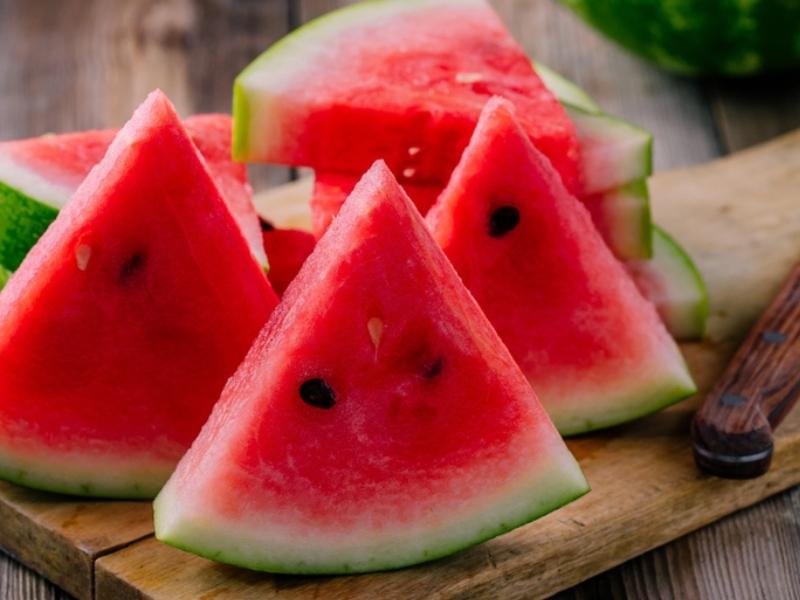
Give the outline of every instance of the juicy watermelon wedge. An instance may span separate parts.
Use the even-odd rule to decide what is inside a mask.
[[[266,221],[261,220],[264,249],[270,257],[270,264],[269,279],[275,291],[282,296],[291,281],[295,278],[303,264],[314,248],[316,241],[315,237],[308,232],[296,229],[288,229],[276,228]]]
[[[561,433],[574,434],[617,424],[662,408],[696,391],[680,352],[664,328],[653,306],[641,297],[630,277],[604,244],[585,209],[566,190],[544,156],[533,147],[516,121],[511,104],[498,98],[488,103],[471,141],[449,183],[426,218],[431,231],[533,385]]]
[[[493,95],[505,96],[518,106],[526,133],[549,158],[570,190],[577,192],[580,186],[580,155],[575,128],[559,103],[543,85],[521,47],[515,42],[495,12],[485,0],[382,0],[358,3],[333,12],[294,31],[265,52],[238,76],[234,88],[234,154],[238,159],[308,166],[318,170],[359,175],[377,158],[383,158],[402,182],[446,182],[468,141],[484,103]]]
[[[267,571],[291,573],[345,573],[395,568],[437,558],[504,532],[551,511],[589,490],[581,471],[502,342],[427,231],[425,225],[385,165],[378,163],[367,173],[313,253],[226,389],[207,424],[155,502],[156,537],[180,548],[224,562]]]
[[[197,150],[164,94],[154,91],[115,138],[103,160],[93,170],[23,262],[0,296],[0,476],[14,482],[51,491],[106,497],[153,497],[202,426],[229,376],[235,369],[278,300],[255,261]]]
[[[76,133],[44,136],[0,143],[0,264],[11,270],[16,269],[30,249],[69,200],[93,167],[102,159],[115,135],[116,130],[98,130]],[[231,117],[222,113],[192,116],[185,120],[185,126],[204,157],[214,179],[250,246],[255,259],[266,268],[267,259],[263,249],[258,218],[252,203],[252,191],[247,180],[246,167],[231,160]]]
[[[629,261],[626,266],[640,289],[655,305],[662,319],[673,336],[681,340],[701,339],[704,335],[709,312],[709,304],[708,293],[702,277],[686,251],[662,229],[653,225],[653,259],[646,261]]]

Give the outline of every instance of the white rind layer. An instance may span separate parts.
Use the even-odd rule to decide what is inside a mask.
[[[16,161],[6,154],[0,152],[0,181],[5,185],[14,189],[31,198],[60,210],[70,199],[74,190],[74,186],[58,184],[47,179],[25,165]]]
[[[468,510],[451,514],[437,527],[365,522],[359,530],[322,533],[312,525],[299,521],[274,520],[270,515],[250,513],[239,523],[209,511],[211,504],[203,500],[205,494],[212,493],[212,488],[195,481],[182,490],[174,477],[155,500],[155,526],[157,538],[178,547],[224,562],[271,572],[304,573],[348,573],[397,568],[446,555],[509,530],[549,512],[584,494],[589,488],[575,460],[560,440],[555,439],[553,446],[558,449],[541,458],[540,465],[531,465],[505,489],[483,490],[478,502],[473,502]]]

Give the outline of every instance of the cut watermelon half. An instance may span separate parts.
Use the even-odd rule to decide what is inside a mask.
[[[23,262],[0,296],[0,477],[20,484],[65,493],[113,497],[153,497],[202,426],[227,379],[235,370],[278,300],[255,261],[197,150],[164,94],[154,91],[115,138],[103,160],[93,170]]]
[[[0,264],[11,270],[16,269],[30,249],[69,200],[93,167],[102,159],[115,135],[116,130],[99,130],[76,133],[44,136],[0,143]],[[231,117],[223,114],[209,114],[190,117],[185,121],[185,126],[204,157],[214,179],[250,246],[255,259],[266,268],[267,259],[263,249],[258,218],[252,203],[252,191],[247,180],[246,167],[231,160]]]
[[[296,229],[288,229],[276,228],[266,221],[262,219],[261,224],[264,248],[270,259],[269,279],[275,291],[282,296],[289,284],[296,276],[303,264],[314,248],[316,241],[315,237],[308,232]]]
[[[577,132],[562,107],[542,83],[522,48],[515,42],[495,12],[485,0],[382,0],[358,3],[333,12],[294,31],[265,52],[237,77],[234,88],[234,154],[239,159],[307,166],[322,171],[349,173],[358,177],[376,158],[383,158],[401,181],[445,183],[468,141],[483,106],[493,94],[509,98],[519,109],[526,133],[549,158],[570,190],[577,192],[580,187],[580,159]]]
[[[644,295],[654,303],[662,319],[672,335],[681,340],[701,339],[704,335],[709,312],[709,302],[708,293],[702,277],[686,251],[662,229],[653,225],[653,258],[646,261],[629,261],[626,266]]]
[[[395,568],[437,558],[504,532],[544,514],[587,492],[588,486],[580,470],[502,342],[427,231],[423,221],[384,164],[378,163],[367,173],[313,253],[222,396],[210,419],[155,502],[156,536],[165,542],[216,560],[262,570],[291,573],[345,573]]]
[[[696,391],[680,352],[662,324],[653,306],[640,295],[630,277],[604,244],[584,207],[568,193],[545,157],[533,147],[513,116],[513,106],[498,97],[488,103],[471,141],[449,183],[426,218],[432,232],[533,385],[561,433],[574,434],[617,424],[662,408]]]

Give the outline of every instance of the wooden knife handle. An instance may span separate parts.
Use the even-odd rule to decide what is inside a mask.
[[[773,451],[773,432],[792,407],[800,394],[800,263],[794,268],[778,294],[737,352],[722,377],[708,395],[692,422],[692,433],[695,461],[702,470],[723,477],[740,479],[756,477],[768,471]],[[748,294],[748,289],[742,289],[741,294]]]

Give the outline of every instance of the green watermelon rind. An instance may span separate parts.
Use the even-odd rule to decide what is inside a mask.
[[[533,61],[534,67],[537,73],[547,89],[554,95],[561,104],[576,108],[592,114],[599,114],[603,112],[601,106],[582,88],[562,75],[538,61]]]
[[[764,71],[786,69],[800,64],[800,4],[788,1],[761,0],[743,2],[738,0],[720,1],[697,0],[687,1],[665,0],[661,2],[644,2],[640,0],[606,0],[602,2],[586,0],[560,0],[586,22],[623,47],[673,72],[690,75],[711,74],[733,76],[744,76]]]
[[[642,179],[633,181],[618,188],[584,200],[587,204],[594,203],[600,205],[589,211],[599,210],[608,226],[608,230],[603,232],[603,237],[617,258],[624,261],[649,259],[653,256],[652,224],[649,192],[646,180]]]
[[[557,490],[551,497],[513,519],[505,519],[497,526],[483,528],[468,539],[436,545],[436,536],[442,537],[442,531],[433,531],[430,536],[431,543],[426,546],[426,540],[419,536],[415,539],[415,545],[424,547],[414,554],[395,561],[390,558],[353,565],[345,562],[334,562],[309,564],[301,562],[285,562],[270,560],[252,560],[258,549],[249,549],[247,543],[235,549],[237,535],[223,525],[216,531],[201,532],[198,527],[193,533],[191,525],[183,525],[174,537],[164,533],[165,525],[171,502],[167,486],[154,502],[154,514],[156,538],[173,547],[217,561],[254,570],[283,574],[308,575],[331,575],[394,570],[441,558],[481,543],[533,521],[579,498],[590,491],[590,486],[570,455],[570,465],[555,465],[544,476],[540,475],[530,485],[521,485],[516,496],[499,498],[497,504],[502,502],[527,501],[531,496],[542,495],[542,489]],[[491,517],[491,508],[486,508],[473,517],[482,518]],[[222,549],[224,539],[229,539],[232,543],[229,549]],[[465,517],[463,526],[468,526],[474,519]],[[563,472],[569,472],[571,477],[565,477]],[[181,541],[172,538],[179,537]]]
[[[88,467],[79,473],[72,472],[57,465],[53,465],[51,460],[46,464],[31,464],[21,467],[26,461],[30,463],[30,457],[10,459],[0,448],[0,479],[21,486],[46,492],[85,497],[98,498],[141,500],[151,500],[156,496],[168,477],[171,468],[162,468],[151,476],[144,475],[144,471],[138,464],[136,470],[140,474],[138,483],[125,482],[118,485],[109,484],[108,481],[98,482],[92,479],[91,457],[87,456],[83,462]],[[113,461],[100,467],[95,467],[99,472],[119,471],[119,463]],[[44,475],[51,472],[52,476]]]
[[[598,411],[596,415],[587,417],[585,406],[580,409],[581,417],[574,417],[567,411],[559,412],[558,407],[548,406],[548,411],[560,434],[565,437],[583,434],[623,424],[656,413],[693,395],[698,391],[696,386],[688,375],[688,367],[681,357],[683,374],[677,374],[660,382],[648,382],[641,391],[632,392],[623,397],[613,398],[614,411],[610,411],[606,403],[598,403]]]
[[[2,289],[10,278],[13,272],[0,265],[0,290]]]
[[[32,198],[21,191],[0,181],[0,265],[12,271],[16,270],[30,249],[58,215],[58,209]]]
[[[653,236],[656,261],[662,265],[661,272],[673,284],[680,285],[682,291],[686,293],[689,299],[681,305],[677,297],[672,304],[663,307],[664,312],[661,316],[671,334],[679,340],[700,339],[705,335],[710,309],[709,293],[702,275],[686,250],[662,228],[653,223]],[[655,268],[650,262],[651,267]]]
[[[577,129],[583,156],[584,191],[589,194],[611,190],[636,180],[647,178],[653,172],[653,137],[650,132],[623,120],[604,113],[595,113],[565,104],[567,112]],[[603,149],[589,153],[594,146],[586,141],[592,137],[603,141]],[[609,146],[613,147],[613,151],[608,150]]]

